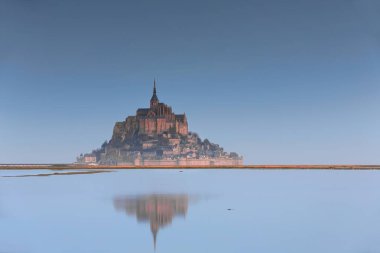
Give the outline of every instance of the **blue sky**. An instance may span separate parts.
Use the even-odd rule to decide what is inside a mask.
[[[188,114],[189,129],[229,150],[243,154],[246,163],[264,164],[353,163],[380,164],[380,16],[380,3],[374,0],[352,1],[341,0],[329,1],[186,1],[48,0],[1,0],[0,5],[0,163],[49,163],[72,162],[79,153],[88,152],[100,146],[103,141],[111,137],[114,123],[134,114],[137,108],[148,106],[152,90],[153,77],[157,78],[158,98],[171,106],[175,112]]]

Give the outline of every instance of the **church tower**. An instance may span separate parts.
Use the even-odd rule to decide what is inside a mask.
[[[153,109],[151,108],[155,108],[157,107],[159,102],[156,92],[156,81],[154,78],[154,84],[153,93],[152,97],[150,101],[150,108]]]

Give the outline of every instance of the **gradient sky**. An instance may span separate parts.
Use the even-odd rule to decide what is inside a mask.
[[[153,77],[157,78],[158,98],[171,106],[176,113],[187,113],[190,130],[221,145],[228,151],[235,151],[245,156],[245,163],[270,164],[293,163],[303,164],[350,163],[380,164],[380,14],[380,2],[375,0],[343,0],[321,1],[298,0],[256,1],[193,1],[51,0],[0,0],[0,163],[49,163],[72,162],[78,154],[91,151],[110,139],[114,123],[134,114],[137,108],[148,106],[152,90]]]

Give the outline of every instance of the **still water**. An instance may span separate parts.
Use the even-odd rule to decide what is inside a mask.
[[[163,252],[168,253],[223,252],[273,252],[277,253],[344,252],[367,253],[380,252],[380,171],[271,170],[118,170],[86,174],[81,171],[55,171],[43,170],[21,171],[0,171],[0,253],[109,252]]]

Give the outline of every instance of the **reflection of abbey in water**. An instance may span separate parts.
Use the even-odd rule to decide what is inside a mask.
[[[154,248],[156,248],[156,239],[159,228],[162,228],[170,224],[175,216],[180,216],[184,217],[187,213],[189,201],[189,196],[185,194],[168,194],[166,195],[155,194],[151,195],[146,195],[129,197],[117,198],[113,201],[116,209],[126,211],[127,215],[135,216],[139,222],[150,222],[150,225],[153,236],[154,242]]]

